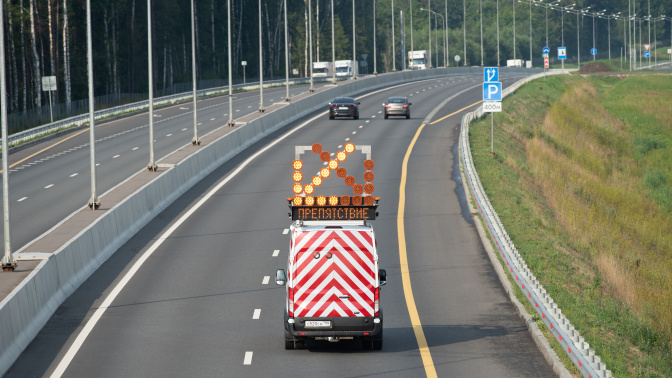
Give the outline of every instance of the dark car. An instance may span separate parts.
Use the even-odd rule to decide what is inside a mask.
[[[340,97],[336,98],[329,103],[329,119],[333,119],[336,117],[353,117],[354,120],[359,119],[359,106],[360,102],[355,101],[355,99],[350,97]]]
[[[383,117],[387,120],[389,115],[397,116],[405,116],[408,120],[410,117],[410,108],[411,104],[406,97],[389,97],[386,103],[383,104],[385,112]]]

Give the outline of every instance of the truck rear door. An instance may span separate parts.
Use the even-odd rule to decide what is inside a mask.
[[[374,317],[374,292],[377,272],[375,270],[373,233],[369,230],[325,229],[300,232],[297,236],[295,246],[297,253],[291,277],[293,282],[295,317]]]

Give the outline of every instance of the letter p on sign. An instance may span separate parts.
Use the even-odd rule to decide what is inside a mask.
[[[502,101],[502,89],[501,82],[489,82],[487,83],[483,83],[483,101]]]

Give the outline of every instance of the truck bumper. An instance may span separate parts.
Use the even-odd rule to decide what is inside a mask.
[[[346,337],[374,337],[382,332],[383,323],[382,312],[380,317],[329,317],[321,318],[315,317],[293,318],[294,323],[290,323],[288,317],[285,316],[285,330],[294,337],[301,338]],[[324,321],[330,321],[331,326],[327,328],[312,328],[306,327],[306,322],[311,320]]]

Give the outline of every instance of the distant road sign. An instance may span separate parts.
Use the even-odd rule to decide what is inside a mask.
[[[483,111],[486,112],[501,112],[502,110],[502,103],[499,101],[488,101],[483,103]]]
[[[549,54],[547,53],[543,53],[542,56],[543,58],[547,58]]]
[[[595,55],[597,54],[597,50],[596,48],[592,48],[590,51],[591,55]]]
[[[502,86],[501,82],[487,82],[483,84],[483,101],[502,101]]]
[[[43,76],[42,79],[42,90],[45,91],[56,91],[57,87],[56,76]]]
[[[498,67],[484,67],[484,82],[498,82],[499,80],[498,71]]]
[[[566,47],[558,47],[558,59],[566,59]]]
[[[549,68],[549,59],[550,58],[546,57],[544,59],[544,68]]]
[[[645,51],[644,56],[648,58],[650,56],[650,52],[649,51]]]
[[[672,54],[672,49],[667,49],[667,53],[670,54]]]
[[[649,51],[650,45],[648,44],[644,44],[645,51]]]
[[[460,61],[460,57],[459,55],[455,55],[454,58],[455,61],[458,62]]]
[[[543,46],[542,53],[546,54],[550,53],[550,50],[548,46],[545,46],[544,48]]]

